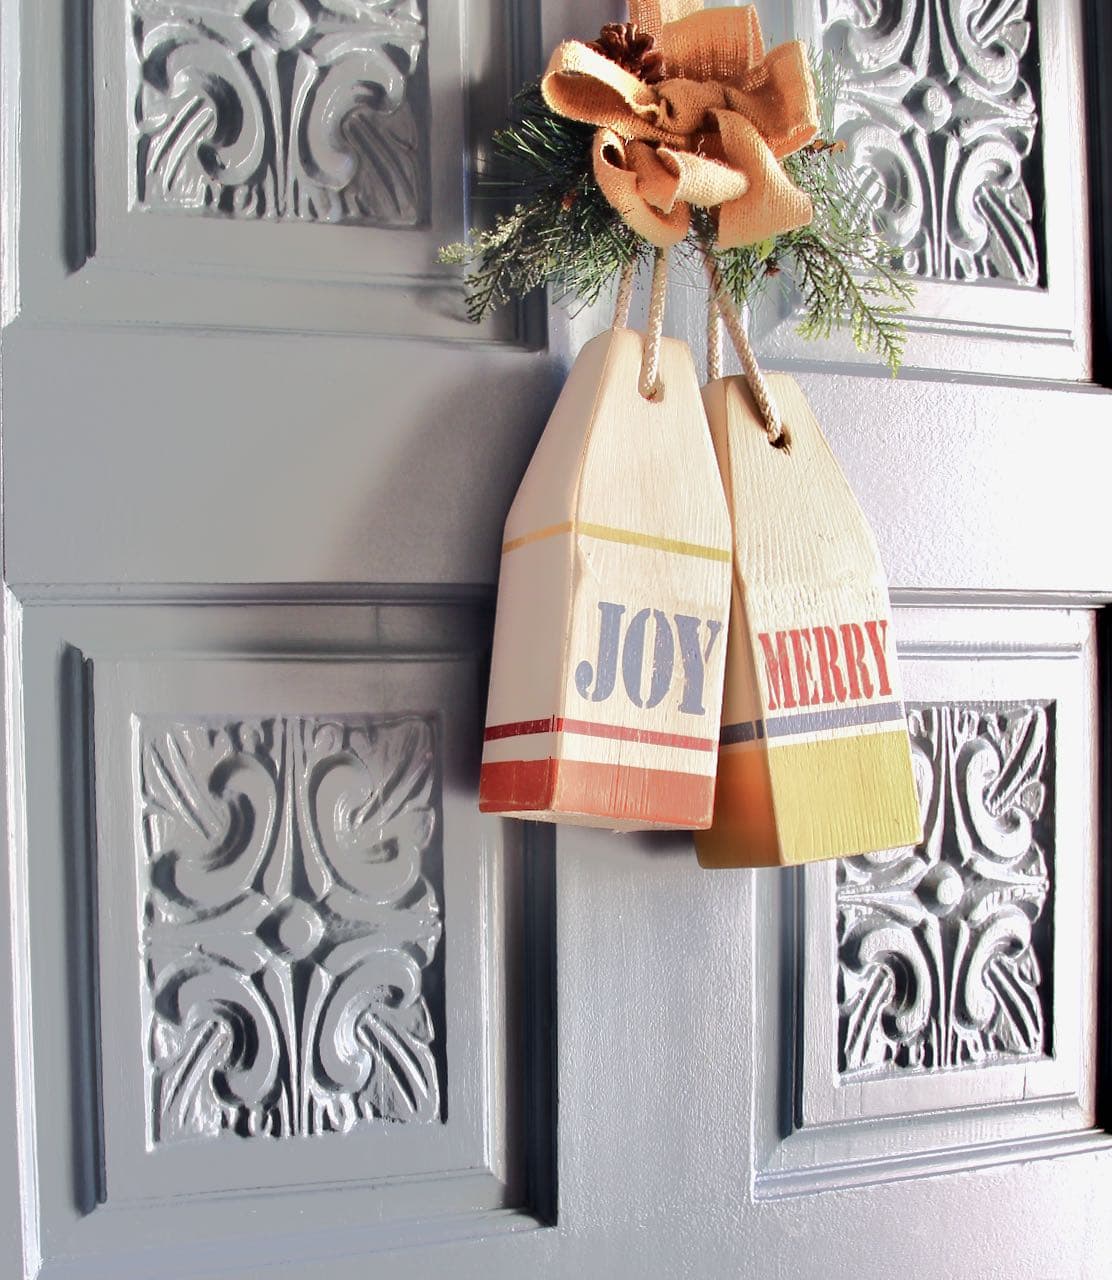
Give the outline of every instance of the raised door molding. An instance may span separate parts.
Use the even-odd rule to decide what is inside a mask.
[[[758,1121],[753,1177],[759,1200],[1105,1146],[1109,1139],[1095,1128],[1096,958],[1077,939],[1093,937],[1096,902],[1094,713],[1095,652],[1092,615],[1083,612],[983,610],[897,609],[896,626],[924,824],[920,846],[808,868],[757,886],[755,912],[778,916],[789,942],[783,954],[758,956],[754,1014],[761,1043],[780,1046],[758,1065],[755,1097],[780,1094],[781,1110]]]
[[[490,621],[484,601],[427,593],[422,603],[318,600],[168,600],[151,591],[127,604],[103,597],[65,604],[7,599],[10,677],[33,731],[12,744],[25,770],[12,817],[22,833],[13,886],[22,1033],[15,1063],[28,1118],[20,1139],[28,1274],[194,1277],[220,1261],[257,1271],[302,1255],[320,1265],[432,1239],[487,1238],[551,1223],[555,1210],[552,843],[521,825],[482,818],[475,806],[481,674]]]
[[[433,1123],[442,1121],[442,1072],[433,1045],[444,1038],[441,897],[425,872],[432,841],[440,839],[440,755],[434,718],[403,715],[355,719],[279,716],[219,723],[139,721],[134,727],[139,764],[137,819],[143,835],[140,852],[148,1145],[233,1133],[245,1139],[310,1137],[375,1123]]]
[[[908,721],[924,826],[921,845],[843,860],[837,867],[839,1033],[838,1070],[842,1079],[867,1079],[900,1072],[929,1072],[1045,1055],[1050,1049],[1052,963],[1051,904],[1054,823],[1053,798],[1055,727],[1053,703],[1038,702],[1018,705],[948,704],[909,707]]]
[[[909,319],[905,369],[1052,380],[1086,380],[1091,372],[1089,257],[1081,0],[878,0],[792,0],[795,32],[838,61],[847,78],[836,130],[862,174],[874,177],[882,192],[881,224],[918,289]],[[844,335],[815,345],[796,335],[795,298],[783,293],[766,299],[754,321],[762,353],[770,362],[817,361],[877,368],[876,357],[860,355]]]
[[[845,77],[844,99],[836,122],[854,168],[874,175],[884,206],[878,223],[896,248],[902,269],[924,280],[966,282],[986,279],[1034,287],[1042,283],[1044,219],[1040,154],[1041,81],[1035,0],[1000,5],[939,0],[868,5],[819,0],[824,49],[838,61]]]
[[[406,227],[417,226],[427,218],[427,172],[430,141],[426,26],[419,0],[360,5],[326,0],[318,7],[291,0],[221,10],[206,0],[131,0],[131,83],[135,85],[131,145],[135,205],[181,212]]]
[[[536,64],[538,5],[479,0],[438,7],[423,0],[277,0],[249,5],[214,5],[204,0],[91,0],[88,6],[24,2],[5,51],[8,92],[18,94],[24,120],[35,119],[38,145],[13,136],[5,153],[12,181],[5,193],[7,245],[18,253],[8,268],[5,319],[120,326],[400,337],[427,340],[534,347],[544,334],[537,302],[508,307],[478,327],[467,322],[461,272],[436,263],[438,246],[466,238],[472,225],[471,185],[491,131],[504,117],[509,97]],[[68,64],[60,69],[48,51],[65,48]]]

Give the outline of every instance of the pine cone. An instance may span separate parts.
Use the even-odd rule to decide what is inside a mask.
[[[615,23],[604,26],[597,41],[591,43],[590,47],[648,84],[657,84],[665,78],[663,54],[656,50],[653,35],[639,31],[637,24],[632,22],[627,24]]]

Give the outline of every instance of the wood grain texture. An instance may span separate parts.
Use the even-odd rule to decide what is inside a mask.
[[[789,865],[918,842],[920,823],[898,680],[886,579],[873,535],[800,389],[783,374],[769,381],[784,416],[791,448],[772,447],[744,379],[719,379],[704,390],[707,411],[734,521],[735,575],[714,827],[696,842],[704,866]]]
[[[522,483],[506,524],[480,798],[483,811],[630,829],[653,827],[706,827],[710,821],[724,669],[731,552],[728,514],[690,355],[683,343],[665,341],[661,361],[663,398],[651,403],[637,392],[643,338],[626,329],[595,337],[580,354]]]

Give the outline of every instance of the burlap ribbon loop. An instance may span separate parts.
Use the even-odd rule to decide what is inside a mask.
[[[545,100],[559,115],[598,127],[593,152],[595,178],[611,204],[638,234],[661,248],[681,242],[689,231],[693,204],[715,211],[718,246],[726,248],[755,243],[810,222],[813,213],[810,198],[790,181],[779,161],[808,143],[818,131],[817,106],[806,51],[800,42],[783,43],[766,54],[755,7],[701,11],[701,0],[672,0],[672,8],[686,14],[659,27],[667,79],[650,86],[584,43],[568,41],[556,50],[541,84]],[[630,7],[650,19],[660,8],[651,0]]]

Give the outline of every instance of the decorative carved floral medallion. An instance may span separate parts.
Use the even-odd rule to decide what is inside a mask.
[[[844,1076],[903,1070],[934,1070],[1047,1053],[1053,838],[1053,706],[996,707],[935,706],[909,710],[909,725],[925,831],[922,845],[843,861],[838,869],[839,1069]]]
[[[304,1136],[351,1129],[369,1121],[437,1122],[441,1117],[442,1079],[434,1044],[443,984],[437,954],[442,932],[441,908],[428,874],[437,872],[438,770],[433,724],[418,717],[370,718],[356,722],[304,717],[275,717],[216,725],[140,722],[137,727],[145,911],[143,945],[149,1132],[151,1144],[231,1132],[244,1136]]]
[[[415,89],[426,35],[420,0],[131,0],[135,78],[133,146],[137,202],[143,206],[217,212],[250,217],[369,223],[394,227],[414,226],[425,217],[427,120],[423,85]]]
[[[990,277],[1036,286],[1040,279],[1040,235],[1037,90],[1038,81],[1033,0],[820,0],[826,47],[847,74],[837,125],[856,167],[876,174],[883,201],[881,220],[886,235],[898,246],[904,270],[925,278],[965,281]]]

